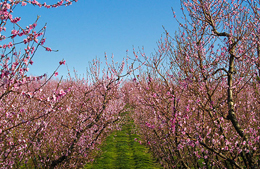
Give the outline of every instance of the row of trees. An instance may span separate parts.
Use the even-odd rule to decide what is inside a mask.
[[[25,6],[27,4],[49,8],[70,5],[78,0],[68,1],[60,1],[55,4],[49,5],[45,3],[41,5],[38,1],[16,0],[1,0],[0,5],[1,9],[0,13],[1,21],[0,26],[1,40],[3,44],[0,46],[1,50],[0,67],[1,65],[0,78],[0,168],[77,168],[81,167],[92,158],[91,153],[97,149],[97,146],[108,133],[118,127],[120,115],[124,110],[125,104],[121,98],[120,85],[121,81],[120,77],[124,68],[124,63],[117,65],[107,63],[107,68],[102,71],[99,60],[94,60],[90,65],[88,75],[83,79],[69,77],[68,79],[59,81],[50,79],[58,73],[56,69],[48,79],[46,75],[33,77],[28,75],[28,66],[33,64],[33,58],[38,47],[43,47],[48,51],[52,51],[50,47],[44,46],[45,40],[44,35],[47,27],[44,27],[37,32],[37,18],[36,22],[24,28],[19,25],[20,17],[12,17],[12,12],[17,5]],[[5,29],[8,24],[14,28],[12,31]],[[58,68],[65,63],[65,60],[59,62]],[[26,47],[21,51],[22,46]],[[10,33],[8,36],[4,35]]]
[[[100,70],[100,61],[94,60],[91,64],[87,77],[83,79],[69,77],[65,80],[56,81],[50,79],[56,72],[49,78],[44,75],[35,77],[27,76],[28,64],[33,64],[32,60],[38,47],[42,47],[51,52],[51,48],[44,46],[46,26],[36,32],[37,21],[25,28],[19,26],[20,17],[14,18],[11,13],[16,6],[30,4],[47,8],[68,5],[77,1],[60,1],[54,5],[41,4],[36,1],[18,0],[0,1],[1,12],[0,39],[3,43],[0,62],[1,66],[0,79],[0,164],[1,168],[78,168],[91,159],[91,155],[97,146],[110,131],[119,127],[120,114],[130,107],[132,112],[132,116],[139,129],[141,135],[160,162],[166,168],[180,167],[185,168],[198,167],[235,168],[255,168],[259,167],[260,116],[259,111],[260,64],[259,23],[259,2],[247,0],[181,0],[183,15],[183,21],[176,20],[180,26],[179,32],[172,36],[166,31],[165,38],[158,41],[158,49],[153,58],[146,57],[144,53],[140,52],[141,56],[134,52],[136,62],[140,62],[143,68],[138,72],[133,70],[134,63],[128,69],[126,75],[133,71],[133,80],[122,83],[122,74],[125,63],[118,65],[106,63],[106,69]],[[6,29],[6,24],[13,24],[14,29],[9,31],[10,35],[6,36],[2,34]],[[22,45],[26,46],[24,50],[19,50]],[[60,61],[59,66],[63,65],[66,61]],[[14,41],[25,37],[21,42]]]
[[[133,82],[128,84],[132,89],[128,102],[133,106],[133,117],[140,128],[142,135],[161,162],[166,168],[180,167],[185,168],[194,167],[241,168],[256,168],[260,166],[259,159],[260,120],[259,105],[259,70],[260,48],[259,35],[260,31],[259,12],[259,2],[242,0],[243,1],[193,0],[181,0],[183,15],[183,22],[176,19],[180,26],[179,32],[174,36],[170,36],[166,30],[165,39],[159,42],[158,52],[151,59],[144,57],[148,70],[135,78]]]

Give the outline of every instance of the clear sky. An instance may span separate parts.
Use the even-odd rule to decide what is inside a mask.
[[[104,53],[106,52],[108,57],[111,57],[113,52],[115,61],[122,61],[122,58],[126,57],[126,50],[129,50],[129,56],[133,57],[132,51],[133,47],[136,49],[144,47],[145,52],[148,56],[152,56],[152,52],[156,49],[156,43],[164,33],[163,25],[169,33],[173,35],[178,28],[178,25],[173,16],[171,8],[180,14],[180,7],[179,0],[78,0],[78,2],[71,5],[72,6],[48,9],[36,7],[29,5],[23,7],[19,6],[14,11],[14,16],[21,16],[20,24],[24,26],[28,25],[34,22],[39,14],[41,17],[38,23],[38,28],[41,28],[47,22],[46,42],[45,45],[54,49],[60,50],[57,52],[46,52],[43,48],[39,49],[34,57],[34,64],[30,68],[29,74],[36,75],[40,75],[46,73],[49,75],[56,69],[60,60],[65,59],[71,73],[74,67],[80,75],[86,74],[86,68],[91,60],[97,57],[104,61]],[[60,76],[62,75],[66,77],[67,73],[67,67],[63,65],[58,71]],[[45,2],[50,3],[57,2],[53,0],[38,0],[42,3]]]

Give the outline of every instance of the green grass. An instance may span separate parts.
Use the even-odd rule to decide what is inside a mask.
[[[121,169],[119,168],[127,169],[140,168],[148,169],[152,169],[161,168],[155,161],[150,153],[148,148],[141,144],[134,139],[140,140],[140,137],[132,131],[135,129],[132,121],[126,114],[125,119],[126,117],[126,123],[122,127],[122,131],[116,131],[112,133],[107,137],[105,142],[101,147],[102,153],[99,157],[95,159],[93,163],[86,164],[83,169]]]

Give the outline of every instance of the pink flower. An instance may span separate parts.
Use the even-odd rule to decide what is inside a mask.
[[[25,58],[23,61],[25,64],[26,65],[28,65],[28,59]]]
[[[31,60],[29,62],[29,64],[33,65],[31,64],[35,63]]]
[[[27,3],[23,1],[22,4],[22,6],[26,6],[27,4]]]
[[[16,23],[20,21],[21,18],[15,17],[17,18],[11,19],[12,24],[13,23]]]
[[[8,4],[5,5],[6,9],[10,9],[10,4],[6,3]]]
[[[34,38],[34,40],[37,44],[38,43],[38,39],[36,38]]]
[[[66,95],[66,93],[62,88],[59,92],[59,95],[62,96]]]
[[[53,75],[57,76],[58,74],[58,72],[54,72],[56,73]]]
[[[66,111],[70,112],[72,109],[69,107],[67,107]]]
[[[45,38],[41,40],[40,44],[43,45],[45,42]]]
[[[63,64],[64,66],[66,61],[64,60],[65,61],[60,61],[59,64],[62,65]]]
[[[24,39],[23,42],[24,40],[24,44],[28,43],[28,39]]]
[[[13,30],[12,29],[11,34],[15,35],[19,33],[17,30]]]
[[[46,51],[52,51],[52,49],[48,47],[46,47]]]
[[[32,98],[33,97],[33,93],[31,92],[29,92],[25,95],[29,98]]]

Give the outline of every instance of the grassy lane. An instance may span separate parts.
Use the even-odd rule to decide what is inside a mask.
[[[148,151],[148,148],[141,144],[137,141],[135,139],[139,140],[139,136],[133,133],[134,125],[132,121],[126,116],[126,122],[120,131],[113,132],[110,136],[108,136],[105,142],[101,148],[103,153],[91,164],[86,164],[84,169],[121,169],[119,168],[127,169],[140,168],[149,169],[153,169],[160,168],[158,164],[156,164],[152,156]]]

